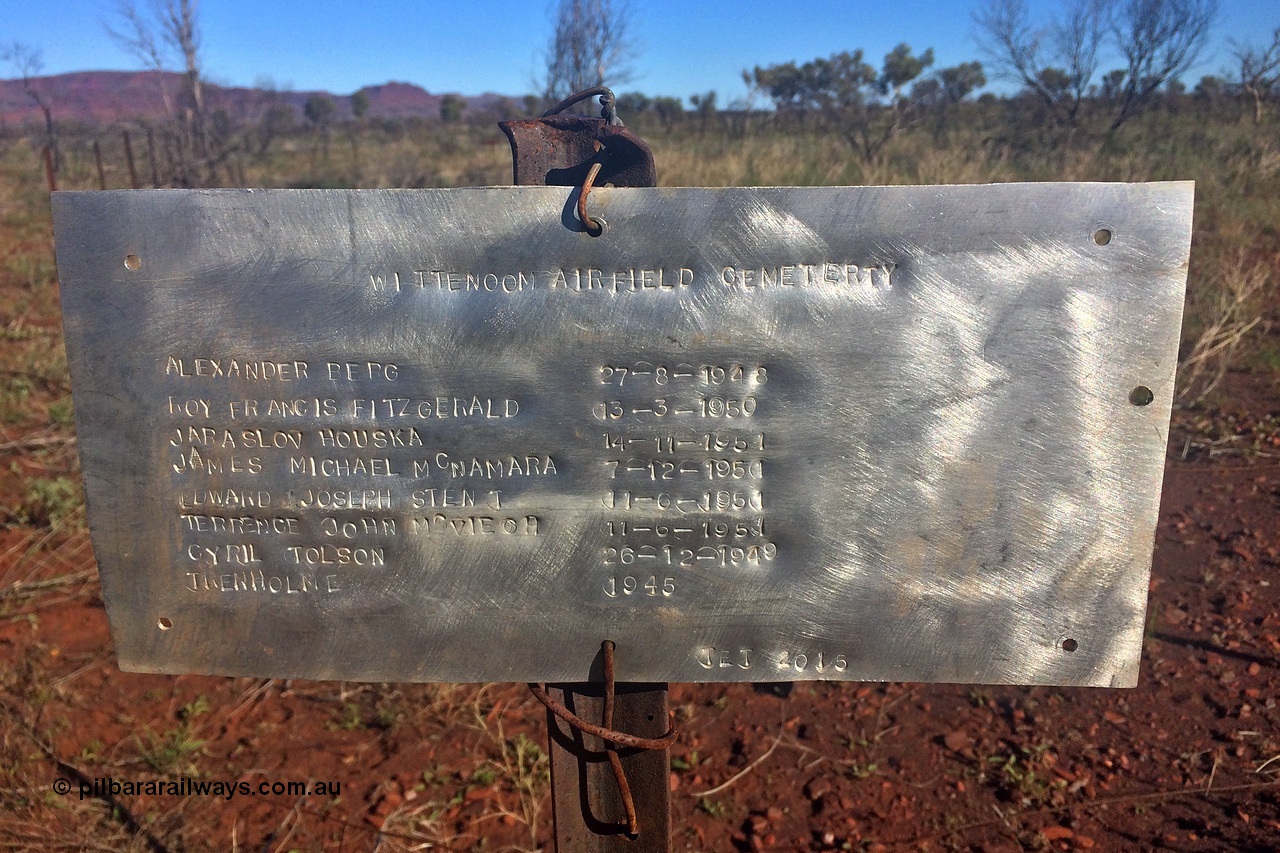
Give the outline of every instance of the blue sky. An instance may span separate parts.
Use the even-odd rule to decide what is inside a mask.
[[[281,0],[199,0],[207,78],[226,85],[250,85],[265,77],[282,87],[349,93],[365,85],[402,79],[436,92],[523,94],[534,90],[551,29],[552,0],[469,2],[366,0],[360,2]],[[874,63],[898,42],[935,49],[937,68],[980,57],[973,36],[972,12],[978,3],[793,0],[785,4],[752,0],[689,2],[632,0],[635,37],[634,81],[616,88],[683,97],[714,88],[722,105],[745,94],[740,71],[753,66],[807,59],[861,46]],[[0,0],[0,44],[18,41],[42,51],[46,74],[82,70],[138,68],[137,62],[112,43],[101,24],[113,14],[114,0]],[[1260,44],[1280,22],[1278,0],[1223,0],[1210,54],[1188,77],[1192,84],[1201,74],[1221,72],[1229,67],[1228,39]],[[1050,12],[1061,5],[1047,0],[1030,0],[1033,11]],[[0,77],[14,76],[11,68],[0,68]]]

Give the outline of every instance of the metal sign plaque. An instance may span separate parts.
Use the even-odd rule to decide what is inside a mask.
[[[620,681],[895,680],[1125,686],[1137,675],[1188,262],[1193,191],[1190,183],[859,188],[596,189],[589,205],[608,225],[600,238],[583,234],[572,213],[573,190],[555,187],[393,191],[214,190],[59,193],[53,197],[64,316],[89,522],[120,666],[133,671],[384,681],[584,681],[604,639],[616,641]]]

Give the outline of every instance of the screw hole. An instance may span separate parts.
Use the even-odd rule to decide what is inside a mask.
[[[1129,399],[1132,405],[1140,407],[1146,406],[1153,402],[1154,398],[1154,393],[1149,387],[1142,385],[1138,385],[1130,392]]]
[[[1112,240],[1114,235],[1111,229],[1107,228],[1100,228],[1094,232],[1093,238],[1095,243],[1100,246],[1108,245]]]
[[[647,714],[647,719],[649,722],[653,722],[655,720],[655,716],[651,714],[649,714],[648,716]]]
[[[172,620],[167,617],[160,617],[158,620],[158,626],[161,631],[166,631],[172,628],[173,626]]]
[[[142,264],[141,258],[135,254],[128,254],[125,256],[124,263],[125,267],[131,271],[137,271],[141,268]]]
[[[607,221],[602,217],[597,216],[591,217],[589,221],[583,223],[584,229],[589,236],[598,237],[602,235],[607,227]]]
[[[1061,641],[1061,648],[1067,652],[1075,652],[1079,647],[1078,641],[1073,638],[1066,638]]]

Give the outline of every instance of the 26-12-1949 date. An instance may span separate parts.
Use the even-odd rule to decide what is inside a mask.
[[[603,564],[608,565],[640,565],[651,561],[655,565],[677,566],[683,568],[710,567],[722,567],[765,563],[773,561],[778,555],[778,546],[770,541],[761,543],[734,545],[723,544],[705,545],[685,548],[669,545],[649,545],[610,547],[604,549]]]

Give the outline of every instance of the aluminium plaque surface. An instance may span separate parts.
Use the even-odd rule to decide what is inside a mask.
[[[58,193],[53,197],[63,306],[89,523],[120,666],[139,671],[382,681],[586,680],[602,639],[616,641],[620,681],[898,680],[1130,686],[1136,682],[1186,278],[1193,195],[1191,183],[862,188],[595,189],[589,207],[609,224],[598,239],[577,229],[568,188],[347,191],[237,190]]]

